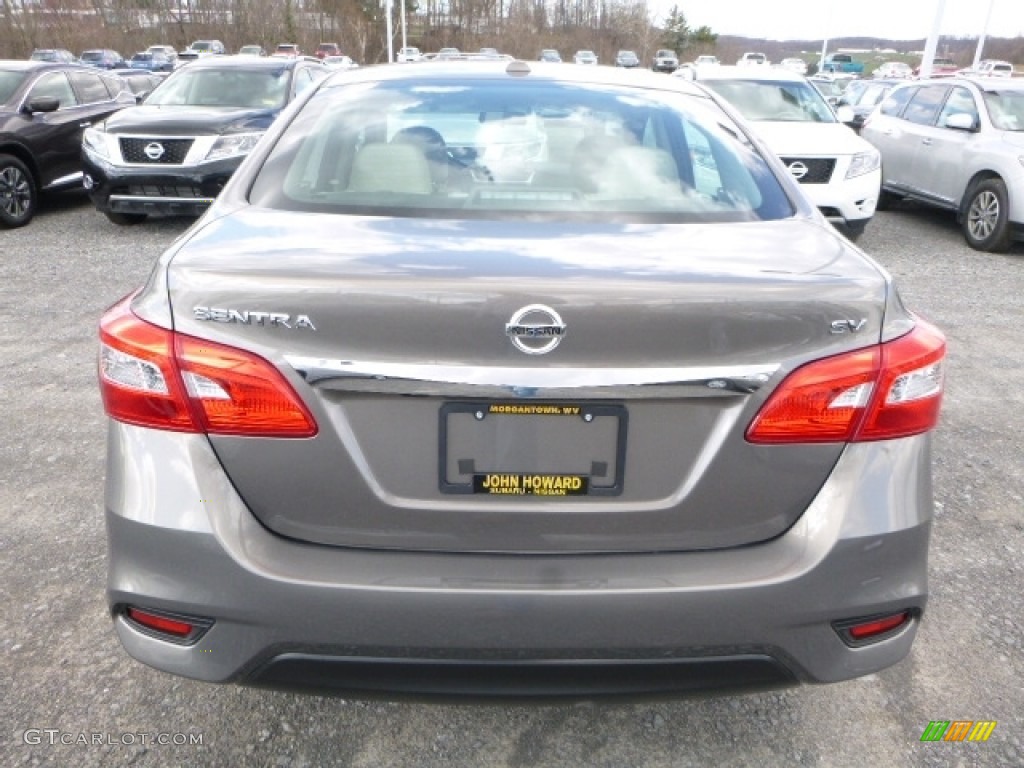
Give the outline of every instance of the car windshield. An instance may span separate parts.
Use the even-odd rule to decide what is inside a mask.
[[[285,103],[289,79],[288,70],[284,67],[253,70],[236,68],[224,69],[194,69],[189,67],[181,69],[147,100],[147,105],[170,106],[200,106],[280,109]]]
[[[816,89],[804,81],[707,80],[702,83],[715,91],[739,110],[747,119],[755,121],[811,122],[836,123],[835,115]]]
[[[104,53],[101,51],[84,51],[80,57],[82,61],[101,61],[104,57]]]
[[[0,103],[7,103],[25,80],[27,76],[27,72],[13,71],[4,71],[0,70]]]
[[[256,178],[249,200],[255,205],[277,209],[341,213],[462,218],[520,218],[565,220],[579,217],[677,221],[712,220],[744,221],[791,216],[791,206],[766,164],[724,114],[704,99],[665,91],[583,87],[545,83],[495,85],[489,81],[418,83],[410,84],[385,83],[322,89],[291,122]]]
[[[1024,90],[984,91],[984,101],[987,107],[993,126],[998,130],[1013,131],[1019,132],[1024,131]]]
[[[143,62],[152,60],[154,57],[154,55],[150,53],[137,53],[132,56],[132,61],[139,61]]]
[[[190,47],[192,51],[201,52],[205,52],[212,51],[213,47],[212,42],[206,41],[197,41],[192,43]]]

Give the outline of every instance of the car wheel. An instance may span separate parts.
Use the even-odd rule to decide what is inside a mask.
[[[1005,184],[1001,179],[991,178],[980,182],[972,187],[968,194],[962,222],[965,239],[969,246],[977,250],[993,252],[1003,252],[1008,250],[1011,242],[1008,211],[1008,197]]]
[[[897,204],[902,198],[902,197],[882,189],[879,194],[876,206],[876,210],[884,211],[889,210]]]
[[[37,205],[37,197],[36,184],[28,167],[19,159],[10,155],[0,154],[0,226],[7,228],[15,228],[27,225],[34,215]]]
[[[147,219],[147,214],[124,213],[112,212],[107,211],[105,214],[109,221],[120,226],[128,226],[140,224]]]
[[[867,224],[870,219],[862,219],[853,221],[845,221],[840,229],[850,242],[856,242],[866,229]]]

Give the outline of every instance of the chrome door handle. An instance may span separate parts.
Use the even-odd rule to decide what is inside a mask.
[[[926,138],[922,139],[922,144],[929,146],[932,144],[932,140],[929,138]]]
[[[83,128],[81,129],[87,128],[91,126],[91,122],[90,121],[86,121],[79,124],[79,128]]]

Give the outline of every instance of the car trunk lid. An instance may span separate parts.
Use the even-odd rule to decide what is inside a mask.
[[[211,437],[228,475],[255,515],[272,530],[299,539],[333,545],[448,551],[557,552],[658,551],[735,547],[773,538],[794,523],[826,479],[843,445],[753,446],[743,438],[747,426],[781,375],[806,361],[879,341],[887,280],[877,267],[816,221],[707,225],[516,223],[283,214],[249,209],[209,223],[173,258],[167,278],[177,331],[249,349],[279,365],[318,420],[319,434],[306,440]]]

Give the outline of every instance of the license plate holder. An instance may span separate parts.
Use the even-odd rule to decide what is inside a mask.
[[[586,496],[617,496],[623,492],[628,411],[623,404],[606,404],[460,401],[443,403],[439,415],[439,485],[441,492],[449,494],[476,494],[512,499],[528,496],[563,498]]]

